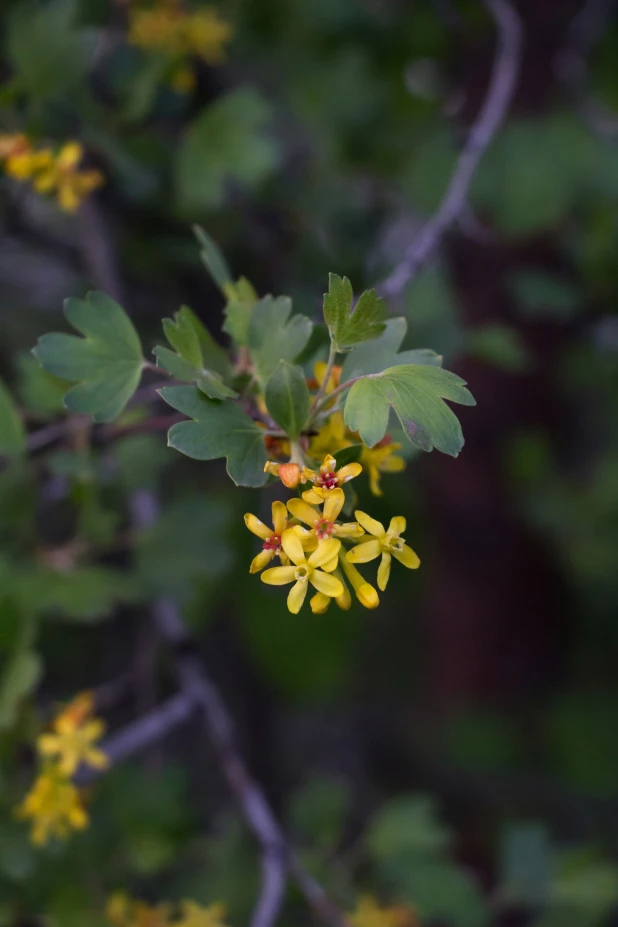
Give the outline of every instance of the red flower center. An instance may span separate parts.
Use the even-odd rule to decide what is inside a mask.
[[[315,530],[317,538],[321,540],[328,539],[334,531],[334,523],[325,518],[320,518],[315,521]]]
[[[337,476],[333,471],[328,471],[321,473],[316,482],[318,486],[328,490],[331,490],[338,487],[339,483]]]
[[[281,537],[275,534],[273,534],[263,542],[263,549],[266,550],[273,551],[276,553],[280,553],[281,549]]]

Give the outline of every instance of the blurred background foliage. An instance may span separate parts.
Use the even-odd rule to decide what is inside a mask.
[[[140,408],[128,411],[113,441],[91,444],[80,430],[28,460],[19,455],[20,426],[3,400],[0,482],[0,923],[17,927],[43,915],[59,927],[100,927],[108,895],[119,888],[150,899],[226,900],[232,925],[247,924],[259,882],[258,860],[198,725],[189,724],[133,762],[111,770],[93,795],[91,828],[67,844],[36,851],[11,811],[28,786],[37,721],[79,689],[93,689],[112,730],[154,707],[173,687],[167,656],[149,621],[148,606],[160,594],[177,599],[238,722],[245,755],[310,867],[349,911],[360,893],[414,906],[423,924],[471,927],[485,924],[602,927],[618,918],[618,624],[618,317],[618,22],[609,3],[520,0],[526,42],[515,106],[475,177],[468,210],[441,253],[392,308],[409,322],[404,347],[432,347],[469,383],[479,406],[461,413],[467,446],[458,460],[426,454],[385,484],[375,516],[404,511],[423,567],[414,577],[395,575],[380,611],[289,615],[281,598],[247,576],[253,548],[241,516],[248,510],[266,517],[272,498],[232,487],[220,463],[197,465],[166,450],[164,434],[140,433]],[[32,428],[56,420],[63,392],[27,353],[41,331],[62,327],[62,298],[115,281],[147,347],[155,344],[161,317],[188,303],[215,332],[222,323],[222,300],[200,264],[189,224],[200,221],[259,292],[290,292],[298,310],[316,318],[329,271],[350,275],[357,290],[387,273],[441,197],[488,80],[495,39],[491,20],[474,0],[321,0],[293,3],[220,2],[216,13],[231,29],[220,59],[128,41],[138,0],[3,0],[0,62],[2,130],[56,146],[77,139],[105,182],[74,216],[9,175],[0,185],[0,321],[2,374]],[[160,487],[164,513],[154,528],[134,534],[126,499],[139,489]],[[291,891],[282,925],[311,923],[301,898]]]

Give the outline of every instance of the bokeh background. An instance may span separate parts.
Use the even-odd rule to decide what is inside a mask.
[[[258,861],[200,725],[190,723],[106,776],[93,794],[91,829],[66,845],[35,851],[10,810],[28,786],[36,721],[81,688],[94,689],[108,726],[115,731],[174,692],[173,675],[146,606],[160,594],[177,601],[236,720],[245,757],[312,868],[346,907],[362,892],[416,906],[423,924],[469,927],[488,924],[582,927],[618,923],[618,441],[618,18],[611,2],[519,1],[525,39],[515,104],[476,174],[466,212],[433,259],[390,310],[408,319],[407,347],[433,347],[469,383],[478,407],[458,410],[467,444],[457,460],[435,453],[411,456],[404,474],[383,478],[383,498],[361,497],[377,518],[403,512],[423,567],[415,574],[396,572],[378,610],[288,615],[283,599],[247,574],[255,546],[241,519],[246,510],[265,517],[274,494],[234,488],[221,465],[189,462],[165,447],[165,432],[142,428],[84,447],[69,438],[0,471],[0,660],[0,922],[19,927],[45,916],[57,927],[100,927],[108,893],[121,888],[153,901],[181,897],[227,901],[232,924],[246,924],[258,884]],[[190,224],[200,222],[221,245],[236,275],[247,276],[259,292],[290,293],[297,309],[317,319],[329,270],[350,276],[357,292],[386,275],[440,201],[463,140],[485,94],[495,47],[495,28],[483,5],[471,0],[323,0],[220,3],[217,11],[233,33],[220,64],[192,57],[182,83],[162,49],[128,42],[128,21],[138,0],[49,0],[38,4],[2,2],[0,113],[4,132],[22,131],[58,145],[77,138],[106,182],[72,216],[24,183],[5,176],[0,187],[0,353],[3,376],[35,428],[58,416],[58,398],[28,353],[42,331],[66,330],[61,301],[94,286],[119,296],[149,348],[160,340],[160,319],[188,303],[214,333],[222,326],[222,300],[200,261]],[[7,696],[10,658],[27,617],[40,663],[35,680]],[[127,492],[157,487],[163,514],[153,529],[135,534],[128,519]],[[313,923],[299,896],[290,892],[283,927]]]

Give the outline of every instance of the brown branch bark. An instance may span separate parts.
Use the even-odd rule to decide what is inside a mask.
[[[443,200],[435,214],[425,225],[407,250],[401,262],[377,288],[382,296],[393,299],[399,296],[405,287],[422,267],[440,243],[445,233],[457,220],[465,209],[470,185],[481,159],[505,118],[514,94],[520,65],[521,27],[519,16],[507,0],[485,0],[485,5],[495,22],[498,32],[498,42],[488,92],[478,117],[470,132],[468,139],[458,159]]]

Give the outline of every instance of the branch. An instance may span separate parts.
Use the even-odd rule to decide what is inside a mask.
[[[465,207],[470,185],[482,157],[505,118],[513,97],[519,71],[521,38],[521,26],[519,16],[507,0],[483,0],[495,22],[498,32],[498,42],[488,92],[478,117],[470,132],[465,146],[458,159],[443,200],[436,213],[425,225],[407,250],[402,261],[378,287],[380,294],[387,298],[394,298],[400,295],[406,285],[418,272],[440,242],[444,234],[460,216]]]
[[[261,894],[251,921],[251,927],[273,927],[282,904],[288,871],[292,873],[303,894],[317,915],[334,927],[347,927],[344,915],[304,867],[287,842],[261,788],[248,771],[237,745],[234,724],[217,688],[211,680],[194,648],[175,603],[166,597],[154,602],[152,613],[159,632],[171,650],[178,679],[185,697],[201,708],[219,764],[247,824],[257,841],[261,851],[263,882]],[[136,528],[144,529],[151,526],[158,518],[158,505],[154,494],[146,489],[133,493],[131,504],[133,522]]]
[[[184,693],[179,693],[150,713],[129,724],[108,738],[101,744],[101,748],[113,764],[134,754],[163,739],[174,728],[185,722],[196,708],[195,703]],[[82,767],[75,776],[75,784],[81,787],[88,785],[101,775],[101,771],[90,767]]]

